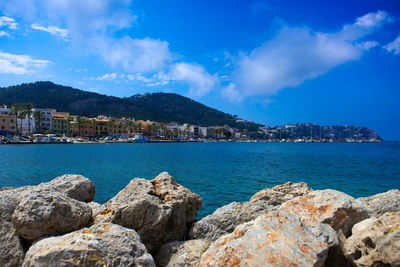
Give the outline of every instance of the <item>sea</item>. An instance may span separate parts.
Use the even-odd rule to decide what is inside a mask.
[[[104,203],[115,195],[128,184],[130,180],[136,177],[152,179],[162,172],[169,172],[176,181],[202,197],[204,206],[199,210],[198,219],[210,214],[218,208],[235,201],[240,202],[248,201],[257,191],[288,182],[305,182],[314,189],[336,189],[357,198],[400,188],[400,143],[390,142],[372,143],[224,143],[145,143],[141,144],[125,143],[90,144],[5,145],[0,145],[0,187],[11,186],[35,185],[47,181],[64,174],[80,174],[92,180],[96,186],[96,202]]]

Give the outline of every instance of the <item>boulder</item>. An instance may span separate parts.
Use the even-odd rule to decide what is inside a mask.
[[[24,190],[16,189],[11,189],[9,190],[1,191],[0,194],[0,266],[21,266],[25,253],[23,244],[24,242],[19,236],[14,227],[11,221],[11,217],[15,209],[19,202],[19,197]]]
[[[84,202],[89,202],[94,200],[95,196],[95,186],[93,182],[81,175],[66,174],[53,179],[54,180],[44,183],[38,185],[39,188],[48,189],[53,189],[73,199]]]
[[[90,220],[92,211],[90,207],[84,203],[68,197],[56,191],[37,189],[33,189],[30,193],[23,197],[15,209],[12,216],[12,222],[19,235],[27,240],[32,241],[42,236],[61,234],[77,230],[86,226]]]
[[[105,223],[103,224],[96,224],[89,228],[85,228],[62,236],[46,238],[35,243],[28,251],[22,266],[28,267],[29,266],[41,267],[54,266],[150,266],[155,266],[152,256],[147,251],[145,247],[141,242],[140,238],[134,230],[129,229],[113,224]]]
[[[375,216],[353,225],[352,234],[345,242],[344,248],[345,254],[356,266],[400,266],[400,212],[390,212],[384,214],[377,218]]]
[[[241,203],[235,202],[217,209],[213,214],[207,216],[193,224],[189,232],[189,239],[205,239],[214,241],[223,235],[233,232],[236,226],[249,221],[253,220],[265,212],[276,210],[281,204],[296,197],[306,195],[313,190],[305,183],[295,183],[290,182],[277,186],[270,189],[265,189],[257,193],[247,202]]]
[[[363,203],[367,210],[370,216],[378,217],[382,215],[387,212],[395,212],[400,211],[400,190],[394,189],[386,192],[368,197],[358,198]]]
[[[213,243],[201,257],[199,266],[311,266],[322,266],[329,261],[336,261],[338,266],[347,266],[347,262],[338,262],[344,258],[341,253],[339,235],[349,235],[354,224],[368,217],[366,210],[360,202],[345,194],[334,190],[313,191],[307,195],[298,197],[286,202],[274,211],[260,215],[256,220],[237,226],[233,233],[223,236]]]
[[[175,182],[172,176],[165,172],[159,175],[151,181],[140,178],[136,178],[130,181],[130,183],[112,199],[105,203],[95,217],[95,223],[104,222],[108,222],[118,224],[136,230],[144,243],[151,253],[155,253],[161,245],[169,241],[176,240],[183,240],[188,230],[188,226],[194,221],[198,210],[202,206],[202,201],[201,197],[180,185]]]
[[[211,243],[210,241],[202,239],[196,239],[198,240],[178,241],[173,241],[162,245],[158,252],[155,256],[155,262],[158,267],[177,267],[196,266],[198,263],[202,254],[207,250]]]

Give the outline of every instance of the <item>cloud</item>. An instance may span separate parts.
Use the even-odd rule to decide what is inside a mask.
[[[14,30],[18,28],[18,23],[16,23],[14,19],[9,17],[3,16],[1,16],[0,19],[0,27],[6,27],[10,29]]]
[[[31,28],[36,30],[43,31],[50,33],[50,34],[63,39],[66,40],[67,40],[68,32],[68,30],[56,27],[57,26],[50,26],[46,27],[42,26],[37,23],[33,23],[31,26]]]
[[[102,81],[106,81],[104,80],[109,81],[114,80],[118,78],[118,74],[116,73],[107,73],[103,75],[103,76],[95,78],[97,79],[96,80]]]
[[[8,37],[11,35],[9,34],[8,33],[4,31],[0,31],[0,37]]]
[[[369,13],[356,19],[353,24],[344,25],[340,31],[328,33],[315,31],[307,27],[283,27],[275,37],[248,53],[241,54],[235,62],[230,84],[222,89],[222,95],[231,100],[236,99],[240,100],[248,96],[262,95],[268,97],[277,93],[284,88],[294,88],[309,80],[317,77],[340,65],[360,59],[364,52],[378,45],[377,41],[368,41],[364,42],[360,40],[384,24],[392,20],[389,14],[383,11]]]
[[[18,55],[7,53],[0,51],[0,73],[5,74],[16,74],[20,75],[23,74],[32,73],[42,69],[46,67],[51,62],[46,60],[40,60],[34,59],[29,56],[25,55]]]
[[[169,73],[170,80],[181,82],[185,83],[189,85],[189,91],[188,95],[192,97],[200,97],[208,94],[211,90],[215,88],[218,82],[218,79],[216,75],[211,75],[205,70],[203,66],[189,63],[181,62],[173,65]]]
[[[395,55],[400,55],[400,35],[396,37],[396,39],[384,46],[384,50],[385,49],[389,52],[394,54]]]
[[[173,58],[172,54],[169,49],[169,45],[167,41],[155,40],[150,38],[138,39],[133,39],[129,37],[124,37],[121,39],[113,40],[109,40],[109,43],[105,43],[103,39],[103,45],[99,47],[99,50],[105,60],[114,66],[122,66],[125,71],[132,72],[143,72],[160,70],[166,67],[168,62],[170,62]]]

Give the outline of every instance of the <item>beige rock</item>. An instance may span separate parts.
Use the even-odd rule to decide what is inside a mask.
[[[194,221],[198,210],[202,206],[202,201],[201,197],[180,185],[175,182],[173,178],[167,173],[162,173],[150,181],[140,178],[133,179],[129,184],[112,199],[103,205],[95,218],[95,223],[102,222],[108,222],[118,224],[136,230],[144,243],[151,253],[155,253],[161,245],[169,241],[183,239],[188,230],[188,226]]]
[[[41,190],[45,191],[52,190],[57,190],[73,198],[86,201],[94,198],[94,185],[90,180],[79,175],[64,175],[53,180],[47,183],[43,183],[36,186],[27,186],[15,188],[2,188],[0,191],[0,266],[20,266],[22,262],[25,253],[23,248],[24,242],[18,235],[12,224],[11,219],[15,209],[21,200],[33,190]]]
[[[400,211],[400,190],[394,189],[383,193],[374,195],[369,197],[359,198],[359,200],[363,203],[367,210],[370,216],[378,217],[383,214],[387,212],[395,212]]]
[[[260,216],[255,220],[236,227],[233,233],[221,237],[202,255],[199,266],[323,266],[327,262],[343,256],[333,254],[340,252],[340,243],[337,232],[349,234],[351,228],[354,224],[367,217],[366,211],[360,202],[345,194],[334,190],[323,190],[313,192],[286,202],[275,211]]]
[[[38,187],[45,189],[53,189],[71,198],[79,201],[88,202],[93,201],[95,197],[95,186],[93,182],[81,175],[66,174],[53,179],[46,183],[39,184]]]
[[[24,196],[15,209],[12,216],[12,222],[19,235],[28,240],[32,241],[42,236],[60,234],[70,232],[85,227],[88,223],[91,217],[91,208],[84,203],[68,197],[56,191],[36,189],[31,191],[28,195]]]
[[[240,203],[235,202],[217,209],[214,213],[205,217],[199,221],[194,223],[193,224],[189,232],[189,239],[205,239],[214,241],[223,235],[230,233],[240,224],[253,220],[264,213],[275,210],[283,203],[298,196],[306,195],[313,190],[304,183],[296,183],[289,182],[269,189],[265,189],[255,194],[249,202]]]
[[[353,226],[351,237],[346,240],[344,248],[346,256],[353,261],[356,266],[400,266],[400,212],[384,213],[384,214],[377,218],[373,217],[360,222]]]
[[[39,267],[58,266],[151,266],[155,266],[152,256],[147,251],[145,247],[141,242],[140,238],[134,230],[128,229],[117,225],[105,223],[106,224],[96,224],[89,228],[85,228],[62,236],[46,238],[35,243],[28,251],[22,266],[26,267],[31,266]]]
[[[198,263],[202,254],[207,250],[211,243],[210,241],[201,239],[196,240],[180,241],[173,241],[162,245],[155,257],[155,261],[158,267],[177,267],[196,266]]]

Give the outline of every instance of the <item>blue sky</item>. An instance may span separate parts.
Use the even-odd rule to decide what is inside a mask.
[[[74,0],[0,0],[0,86],[45,80],[81,89],[119,97],[148,92],[176,92],[210,106],[246,119],[269,125],[308,122],[326,125],[349,124],[369,127],[377,131],[386,140],[400,140],[400,7],[399,1],[318,1],[314,0],[296,1],[223,1],[188,1]]]

